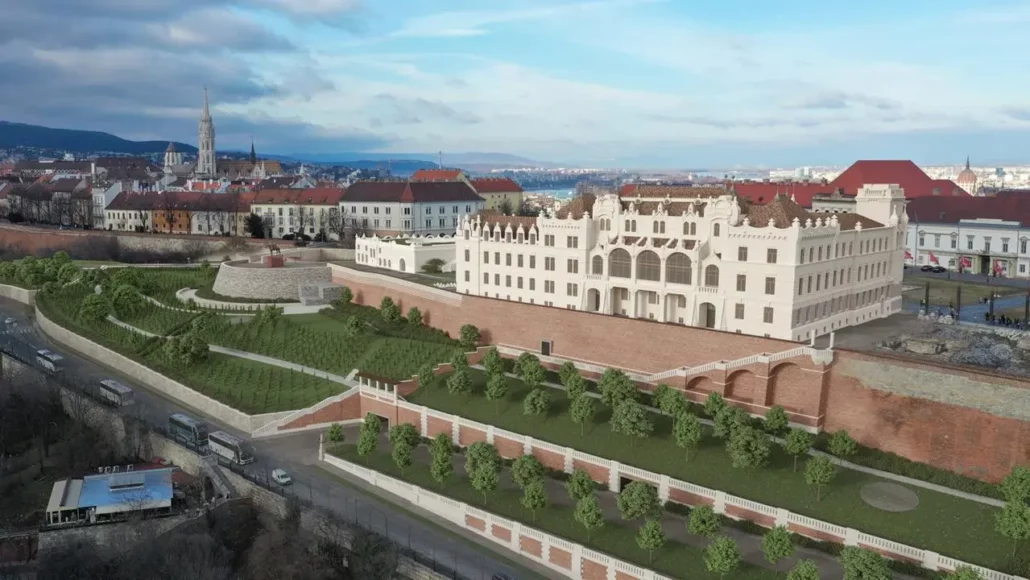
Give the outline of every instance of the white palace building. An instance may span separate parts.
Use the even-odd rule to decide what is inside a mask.
[[[464,218],[456,231],[455,273],[458,292],[502,299],[800,341],[900,311],[907,217],[903,190],[893,185],[866,185],[857,194],[854,214],[814,214],[783,195],[763,205],[753,205],[723,188],[650,185],[638,187],[628,196],[583,194],[555,214],[533,218],[504,216],[491,212]]]

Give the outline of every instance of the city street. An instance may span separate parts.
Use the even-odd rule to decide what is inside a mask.
[[[268,481],[274,468],[284,468],[292,477],[293,483],[287,491],[320,507],[329,509],[349,521],[356,521],[419,553],[421,562],[434,561],[459,573],[462,577],[474,580],[490,580],[494,574],[503,573],[518,579],[555,577],[554,573],[541,566],[482,539],[476,538],[441,520],[430,521],[430,515],[415,508],[411,511],[376,496],[332,469],[319,467],[317,459],[318,431],[253,440],[255,461],[245,467],[249,476]],[[125,411],[156,427],[166,429],[169,414],[181,412],[206,421],[211,431],[221,430],[249,439],[246,435],[218,423],[202,413],[149,390],[117,372],[51,343],[28,320],[29,309],[16,302],[0,298],[0,339],[25,341],[35,348],[50,348],[66,357],[64,373],[90,381],[112,378],[134,389],[136,403]],[[9,316],[17,321],[12,324],[4,323]]]

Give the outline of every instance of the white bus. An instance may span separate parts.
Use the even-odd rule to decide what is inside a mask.
[[[101,398],[107,402],[116,406],[124,406],[134,404],[134,391],[130,388],[112,379],[106,379],[99,382],[99,391]]]
[[[209,437],[206,424],[193,418],[181,413],[176,413],[169,416],[169,431],[173,439],[190,447],[195,448],[202,449],[207,447]]]
[[[41,349],[36,352],[36,360],[39,365],[50,372],[58,372],[62,370],[64,357],[47,349]]]
[[[229,461],[240,465],[244,465],[254,462],[254,457],[249,445],[241,439],[222,431],[211,432],[208,438],[209,447],[212,453]]]

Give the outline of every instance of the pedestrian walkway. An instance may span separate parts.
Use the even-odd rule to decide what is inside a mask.
[[[900,483],[949,495],[995,507],[1004,507],[1004,502],[1000,500],[966,492],[940,485],[856,464],[845,460],[841,460],[820,450],[813,449],[808,452],[812,456],[824,456],[832,459],[841,467],[872,475]],[[560,391],[565,391],[565,387],[559,384],[543,381],[542,385]],[[714,421],[704,418],[698,418],[701,423],[710,427],[714,425]],[[586,395],[599,399],[601,398],[599,393],[587,390]],[[645,405],[644,407],[655,413],[664,414],[660,409]],[[515,373],[504,373],[507,377],[517,380],[522,380]],[[771,437],[771,440],[779,444],[784,443],[780,437]],[[485,372],[485,367],[477,364],[471,367]]]
[[[196,295],[196,289],[185,288],[176,292],[176,297],[185,304],[192,300],[200,307],[218,310],[229,310],[236,314],[241,310],[259,310],[271,306],[282,308],[284,315],[313,314],[329,307],[329,305],[305,305],[298,303],[248,303],[223,301],[201,298]]]

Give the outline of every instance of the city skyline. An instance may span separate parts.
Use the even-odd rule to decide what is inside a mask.
[[[130,139],[171,139],[194,143],[203,87],[209,86],[220,141],[228,149],[244,149],[254,134],[260,150],[273,153],[481,151],[506,153],[543,161],[635,167],[837,165],[864,158],[910,158],[924,164],[961,163],[967,154],[988,164],[1018,163],[1030,142],[1030,110],[1019,101],[1023,80],[1006,72],[1025,64],[1017,49],[1019,25],[1030,19],[1030,11],[997,1],[972,12],[955,2],[889,7],[885,2],[828,9],[807,1],[746,9],[734,1],[693,9],[658,0],[605,0],[495,4],[487,11],[465,1],[429,9],[425,2],[397,2],[385,7],[349,0],[328,0],[298,7],[274,0],[232,2],[200,0],[185,5],[164,0],[130,8],[111,0],[77,14],[82,24],[71,31],[45,27],[50,12],[81,9],[61,0],[46,0],[14,9],[20,25],[6,33],[8,51],[0,58],[0,71],[23,82],[0,89],[0,119],[44,125],[108,131]],[[220,21],[218,36],[199,32],[198,23]],[[121,24],[128,34],[113,33],[112,23]]]

